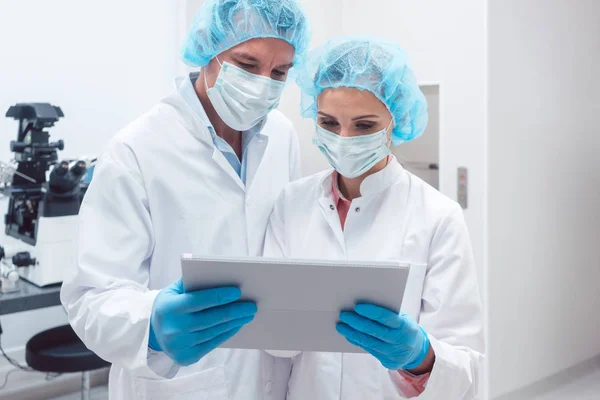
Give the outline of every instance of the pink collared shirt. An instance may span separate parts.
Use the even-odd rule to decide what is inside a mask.
[[[430,376],[429,373],[419,376],[415,376],[405,371],[399,370],[396,374],[392,373],[391,375],[392,379],[402,394],[404,396],[408,398],[416,397],[423,393],[424,390]],[[346,220],[351,205],[351,201],[347,200],[340,191],[338,185],[338,172],[334,170],[332,180],[332,192],[339,216],[342,229],[343,231]],[[391,162],[394,156],[390,156],[389,162]]]

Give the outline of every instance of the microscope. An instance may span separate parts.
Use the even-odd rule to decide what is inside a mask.
[[[64,114],[60,108],[46,103],[21,103],[10,107],[5,116],[19,121],[17,140],[10,143],[10,149],[14,154],[17,165],[7,190],[9,198],[8,212],[5,216],[5,234],[28,244],[29,252],[20,252],[11,259],[22,278],[40,287],[61,283],[66,272],[75,267],[78,215],[80,206],[86,187],[81,183],[87,168],[85,161],[77,161],[72,164],[66,161],[58,162],[58,151],[64,149],[64,141],[49,142],[50,135],[46,130],[54,125]],[[47,180],[47,172],[52,169]]]

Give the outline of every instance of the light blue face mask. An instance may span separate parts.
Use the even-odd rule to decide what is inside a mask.
[[[258,124],[269,112],[277,107],[286,84],[266,77],[253,74],[226,62],[221,63],[217,56],[216,61],[222,66],[213,88],[208,88],[205,72],[204,78],[208,96],[217,113],[228,126],[239,131],[246,131]]]
[[[372,167],[391,153],[389,146],[390,141],[386,132],[392,127],[393,119],[387,129],[370,134],[351,137],[342,137],[323,128],[317,125],[316,132],[313,142],[325,156],[332,167],[343,176],[347,178],[355,178],[360,176],[369,171]]]

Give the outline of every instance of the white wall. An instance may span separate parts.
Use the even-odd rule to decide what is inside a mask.
[[[598,75],[600,60],[600,3],[596,0],[506,0],[489,2],[489,294],[489,317],[491,394],[496,396],[522,387],[600,354],[600,258],[598,250],[600,235],[600,79]]]
[[[7,161],[12,157],[8,143],[16,138],[17,122],[3,117],[9,106],[19,102],[49,102],[62,108],[66,117],[50,129],[51,140],[64,139],[66,145],[61,157],[74,157],[86,154],[97,154],[105,148],[109,139],[124,125],[149,108],[171,90],[172,80],[176,72],[178,59],[174,43],[178,42],[178,7],[183,1],[164,0],[148,2],[143,0],[88,2],[73,0],[0,0],[0,120],[0,160]],[[67,323],[61,307],[30,312],[0,317],[4,331],[2,342],[5,348],[20,347],[35,333],[53,326]],[[8,246],[8,252],[14,243],[1,236],[0,245]],[[0,202],[0,214],[5,214],[7,207],[6,202]]]
[[[31,101],[50,102],[61,107],[66,115],[50,132],[53,138],[64,138],[66,145],[63,156],[76,156],[85,152],[94,153],[105,147],[109,138],[128,122],[143,112],[169,91],[178,59],[173,45],[176,41],[176,2],[164,0],[150,2],[138,0],[124,2],[113,0],[91,3],[72,0],[24,0],[14,1],[0,0],[0,79],[2,83],[0,94],[0,110],[2,114],[14,103]],[[16,134],[16,122],[0,117],[0,130],[5,140],[0,145],[0,159],[5,160],[10,156],[8,143]]]

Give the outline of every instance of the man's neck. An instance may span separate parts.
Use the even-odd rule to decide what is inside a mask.
[[[202,69],[196,81],[194,87],[196,93],[209,120],[215,131],[216,135],[224,139],[233,149],[236,153],[239,159],[241,160],[241,133],[233,129],[227,125],[225,123],[217,113],[208,97],[204,82],[204,72]]]

